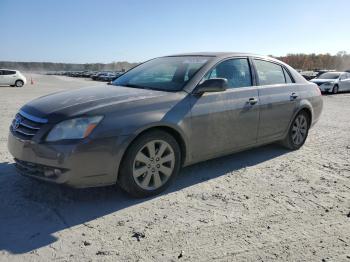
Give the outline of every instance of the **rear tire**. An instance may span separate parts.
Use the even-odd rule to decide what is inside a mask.
[[[173,136],[166,132],[159,130],[154,130],[143,134],[137,138],[132,143],[126,152],[121,163],[118,181],[119,186],[130,195],[137,198],[153,196],[159,194],[167,188],[175,178],[179,172],[181,164],[181,153],[179,145]]]
[[[22,80],[18,80],[15,82],[15,86],[18,87],[23,87],[24,83]]]
[[[282,145],[289,149],[293,150],[297,150],[302,147],[305,142],[307,138],[310,126],[310,122],[309,115],[304,111],[302,111],[296,115],[291,125],[287,135],[283,141],[282,140]]]

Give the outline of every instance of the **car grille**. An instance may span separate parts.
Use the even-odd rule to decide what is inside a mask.
[[[36,117],[26,113],[22,111],[20,111],[15,117],[13,121],[12,120],[11,128],[12,132],[22,139],[27,139],[29,140],[39,131],[43,124],[47,123],[46,119]]]

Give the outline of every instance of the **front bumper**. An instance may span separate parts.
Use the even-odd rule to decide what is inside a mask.
[[[321,92],[331,92],[333,90],[333,86],[335,85],[328,85],[322,84],[324,85],[320,85],[319,88]]]
[[[23,175],[60,184],[66,184],[73,187],[87,187],[108,185],[116,183],[119,165],[126,146],[127,137],[123,136],[90,140],[87,139],[72,143],[37,143],[31,140],[24,140],[17,137],[10,131],[8,139],[8,149],[15,159],[16,163],[17,169]]]

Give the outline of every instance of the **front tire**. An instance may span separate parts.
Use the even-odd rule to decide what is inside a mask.
[[[18,87],[23,87],[24,83],[22,80],[18,80],[15,82],[15,86]]]
[[[159,194],[169,186],[179,172],[181,164],[181,153],[179,145],[172,135],[160,130],[155,130],[143,134],[135,140],[127,150],[121,164],[118,183],[121,188],[129,194],[135,197],[147,197]]]
[[[337,85],[335,85],[332,90],[333,95],[334,94],[337,94],[339,91],[339,86]]]
[[[305,111],[301,111],[301,112],[297,114],[295,118],[294,118],[287,135],[285,139],[281,143],[287,148],[293,150],[297,150],[302,147],[306,140],[308,135],[310,124],[310,120],[309,116]]]

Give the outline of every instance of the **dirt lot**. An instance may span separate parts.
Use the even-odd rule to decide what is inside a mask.
[[[311,131],[305,146],[300,151],[290,152],[276,145],[268,146],[195,165],[184,169],[178,179],[164,194],[150,199],[138,200],[130,199],[114,187],[93,189],[75,190],[39,182],[17,175],[11,157],[7,150],[7,133],[11,120],[21,105],[35,97],[61,90],[99,84],[91,81],[61,77],[32,75],[36,84],[21,88],[0,87],[0,261],[88,261],[92,260],[115,261],[260,261],[350,261],[350,94],[324,96],[324,110],[321,120]]]

